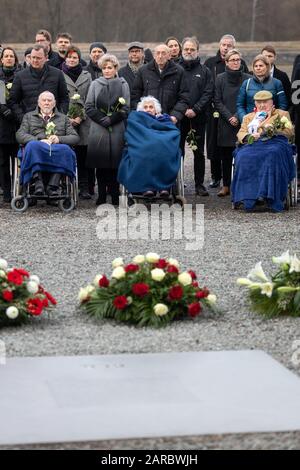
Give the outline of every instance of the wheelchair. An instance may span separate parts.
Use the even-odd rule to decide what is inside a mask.
[[[11,207],[13,211],[21,213],[25,212],[29,206],[37,205],[37,201],[45,201],[50,205],[57,205],[62,212],[69,213],[77,207],[78,203],[78,183],[77,166],[76,169],[76,174],[73,182],[68,175],[62,174],[59,187],[59,196],[37,195],[34,194],[34,184],[30,182],[22,186],[20,182],[21,166],[21,159],[16,156],[14,168],[13,189],[13,197],[11,203]]]
[[[182,210],[187,201],[184,196],[184,160],[182,156],[180,162],[180,167],[177,175],[176,180],[172,186],[171,186],[169,198],[161,197],[157,191],[157,194],[151,197],[147,197],[142,194],[137,194],[129,193],[124,185],[120,185],[120,208],[129,208],[135,204],[142,202],[146,204],[159,203],[177,203],[181,206]]]

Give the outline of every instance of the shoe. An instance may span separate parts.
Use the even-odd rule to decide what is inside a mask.
[[[47,189],[47,195],[51,197],[55,197],[59,196],[59,188],[51,187],[53,188],[49,187]]]
[[[42,182],[43,181],[38,180],[35,184],[35,188],[34,193],[35,196],[41,196],[45,194],[45,191],[44,186]]]
[[[170,198],[170,194],[169,191],[165,190],[161,190],[163,191],[160,191],[159,196],[163,199],[168,199]]]
[[[150,197],[148,198],[154,197],[155,193],[154,195],[154,192],[149,190],[150,191],[147,191],[143,193],[143,197]]]
[[[88,200],[91,199],[92,196],[91,195],[88,191],[84,190],[82,191],[80,191],[79,194],[79,198],[84,200]]]
[[[230,195],[230,191],[228,186],[223,186],[223,187],[217,194],[218,197],[224,197]]]
[[[196,188],[196,194],[202,196],[209,196],[209,194],[206,187],[203,185],[198,185]]]
[[[218,188],[220,185],[220,180],[214,180],[214,179],[210,182],[209,187],[212,188]]]

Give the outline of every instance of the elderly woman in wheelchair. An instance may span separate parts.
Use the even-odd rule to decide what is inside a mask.
[[[234,158],[234,169],[232,185],[232,201],[236,209],[242,205],[247,210],[255,210],[258,206],[271,209],[276,212],[282,211],[287,194],[289,185],[295,177],[294,147],[290,142],[294,135],[294,129],[288,112],[274,108],[272,92],[266,91],[259,91],[254,95],[255,105],[254,111],[244,117],[240,130],[237,134],[239,145],[233,154]]]
[[[170,190],[176,179],[180,170],[181,159],[180,142],[180,131],[167,114],[161,114],[161,106],[158,100],[152,96],[146,96],[141,99],[137,107],[137,111],[133,111],[129,114],[126,132],[125,131],[126,146],[124,150],[118,173],[118,180],[128,192],[143,198],[155,198],[170,199]]]
[[[55,98],[52,93],[45,91],[39,95],[38,102],[38,106],[35,111],[30,112],[25,115],[16,136],[18,143],[25,146],[25,150],[22,154],[20,180],[21,185],[23,186],[30,182],[34,182],[34,196],[45,196],[45,184],[47,184],[46,192],[47,196],[54,197],[59,196],[59,185],[62,174],[67,175],[73,180],[76,174],[76,159],[75,154],[69,145],[76,145],[79,141],[79,137],[67,116],[57,111]]]

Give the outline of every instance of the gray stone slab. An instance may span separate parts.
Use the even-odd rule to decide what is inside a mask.
[[[300,379],[262,351],[221,351],[160,354],[132,354],[93,356],[18,358],[8,358],[6,366],[0,366],[0,445],[16,444],[85,441],[115,439],[228,433],[271,432],[300,430]]]

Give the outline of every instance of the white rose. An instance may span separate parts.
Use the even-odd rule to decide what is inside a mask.
[[[112,277],[116,279],[120,279],[124,277],[125,277],[126,273],[123,267],[121,266],[119,266],[115,268],[112,273]]]
[[[97,287],[99,287],[99,281],[102,279],[103,275],[99,275],[101,274],[97,275],[96,275],[93,281],[93,284]]]
[[[151,271],[151,275],[152,279],[159,282],[163,280],[166,274],[165,273],[162,269],[156,268],[152,270]]]
[[[133,299],[131,298],[133,297],[129,296],[127,298],[127,303],[128,305],[132,304]]]
[[[143,255],[136,255],[133,259],[133,263],[137,264],[141,264],[145,262],[145,256]]]
[[[88,285],[88,286],[84,288],[80,288],[79,295],[78,293],[78,298],[80,302],[85,302],[83,301],[87,300],[90,295],[95,289],[95,287],[91,285]]]
[[[30,275],[29,280],[30,281],[32,281],[38,284],[38,285],[40,284],[40,280],[38,276],[34,275]]]
[[[119,100],[118,100],[121,105],[125,105],[126,104],[126,100],[122,97],[120,97]]]
[[[191,148],[192,151],[195,151],[199,148],[195,145],[192,145]]]
[[[155,315],[160,316],[166,315],[167,314],[169,310],[167,306],[165,304],[159,303],[160,304],[156,304],[153,309],[155,314]]]
[[[79,100],[81,98],[80,95],[81,94],[75,93],[72,97],[71,99],[75,100]]]
[[[118,266],[123,266],[124,264],[123,258],[119,257],[117,258],[115,258],[112,262],[112,267],[115,268],[120,267]]]
[[[6,271],[8,267],[8,264],[6,260],[2,259],[0,259],[0,269],[4,271]]]
[[[215,294],[209,294],[206,299],[207,301],[210,305],[214,305],[216,302],[216,300],[217,298]]]
[[[37,293],[39,289],[39,285],[35,282],[33,281],[29,281],[26,286],[27,290],[30,294],[35,294]]]
[[[179,283],[183,285],[183,286],[187,286],[191,284],[192,284],[193,281],[191,276],[188,272],[184,272],[180,274],[179,273],[178,279]]]
[[[11,306],[6,309],[6,314],[8,318],[13,319],[17,318],[19,314],[19,311],[15,306]]]
[[[178,261],[176,259],[170,258],[167,260],[169,264],[174,266],[178,268],[180,267],[178,266],[180,266]]]
[[[0,271],[0,278],[6,278],[6,274],[5,271],[1,270]]]
[[[147,253],[146,256],[146,260],[151,263],[155,263],[155,262],[159,261],[160,257],[158,254],[154,253]]]

